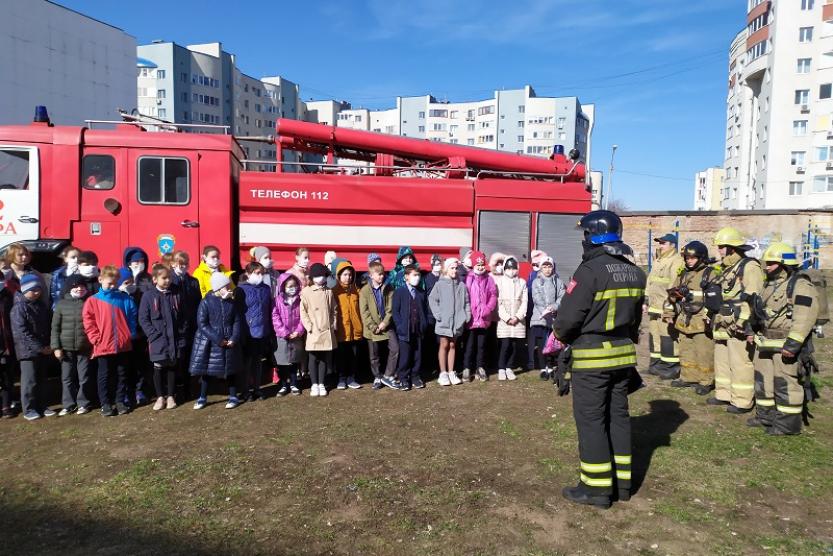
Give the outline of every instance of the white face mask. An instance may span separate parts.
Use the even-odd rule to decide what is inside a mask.
[[[173,269],[174,273],[178,276],[182,276],[186,274],[187,270],[185,267],[178,266],[174,266]]]
[[[415,274],[409,277],[408,280],[409,285],[413,287],[417,287],[419,285],[420,281],[420,276]]]
[[[287,296],[291,298],[295,296],[297,293],[297,287],[291,286],[286,288],[285,292]]]
[[[74,289],[70,290],[70,294],[73,299],[78,299],[82,298],[86,294],[86,290],[80,291],[76,291],[76,288],[72,288]]]
[[[83,276],[89,278],[96,276],[98,273],[98,268],[92,265],[79,265],[79,273]]]
[[[132,295],[136,290],[136,285],[134,284],[126,285],[128,284],[123,284],[119,289],[124,292],[130,295]]]
[[[409,257],[406,257],[401,260],[401,266],[404,267],[411,266],[409,265],[413,264],[413,259]]]
[[[505,270],[505,275],[510,278],[515,278],[518,274],[518,270],[516,269],[509,269]]]
[[[132,262],[134,263],[130,263],[130,269],[133,274],[134,278],[136,276],[145,270],[145,264],[140,262]]]
[[[303,255],[305,256],[300,256],[296,257],[296,263],[298,267],[302,269],[306,269],[307,268],[309,263],[309,259],[308,255]]]
[[[480,269],[474,268],[473,271],[475,275],[484,275],[486,272],[485,267],[484,269]]]
[[[250,285],[256,286],[262,284],[263,280],[263,275],[261,274],[252,274],[248,276],[247,281]]]
[[[264,257],[259,261],[262,266],[267,270],[272,268],[273,264],[271,257],[267,256],[265,257]]]
[[[325,283],[327,277],[321,276],[313,278],[313,282],[317,285],[321,285]]]
[[[220,266],[220,262],[218,257],[209,257],[204,259],[204,260],[206,264],[209,268],[214,269],[218,268]]]
[[[499,275],[503,274],[503,266],[502,264],[500,265],[496,265],[494,269],[494,273],[497,275]]]
[[[78,263],[78,258],[79,257],[76,256],[67,258],[66,263],[67,275],[71,275],[78,271],[79,266]]]
[[[230,290],[227,290],[220,294],[220,297],[225,300],[232,298],[233,294],[234,293]]]

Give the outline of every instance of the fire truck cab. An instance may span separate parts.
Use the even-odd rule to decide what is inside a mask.
[[[44,110],[38,109],[34,123],[22,126],[0,126],[0,251],[13,242],[23,242],[41,259],[40,270],[49,270],[56,265],[54,257],[68,243],[97,252],[101,264],[121,264],[124,246],[142,246],[153,261],[165,253],[180,249],[190,253],[195,267],[203,245],[219,246],[225,261],[238,268],[249,261],[248,250],[257,244],[271,247],[277,269],[292,266],[296,247],[308,246],[314,261],[331,249],[363,268],[369,251],[381,254],[386,267],[393,267],[398,245],[410,245],[425,264],[432,253],[457,257],[461,247],[476,247],[488,253],[499,251],[517,256],[524,267],[532,249],[542,249],[556,258],[561,276],[569,276],[581,260],[580,234],[575,226],[579,216],[591,209],[583,165],[558,153],[550,160],[287,120],[277,121],[279,152],[287,149],[326,155],[326,164],[304,164],[293,173],[279,160],[271,172],[242,171],[249,162],[234,136],[221,134],[151,132],[131,121],[108,129],[51,125]],[[373,163],[363,167],[339,167],[335,160],[348,158]]]

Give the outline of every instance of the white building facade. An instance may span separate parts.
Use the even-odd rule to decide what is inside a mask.
[[[723,189],[724,177],[725,173],[723,168],[718,167],[714,167],[695,173],[694,204],[694,209],[708,211],[721,209],[721,193]]]
[[[65,125],[82,125],[85,119],[118,120],[118,108],[132,110],[136,105],[136,83],[135,78],[136,39],[122,30],[49,1],[41,0],[0,0],[0,72],[3,88],[0,98],[0,121],[4,124],[19,124],[31,122],[36,105],[46,105],[52,122]]]
[[[732,42],[730,53],[725,160],[725,178],[720,206],[725,209],[801,209],[833,206],[833,41],[833,4],[820,0],[747,0],[747,26]]]

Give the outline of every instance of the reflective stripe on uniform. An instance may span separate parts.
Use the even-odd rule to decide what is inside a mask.
[[[777,404],[775,404],[775,400],[771,398],[756,398],[755,401],[757,405],[764,407],[773,407]]]
[[[677,357],[672,357],[662,356],[660,357],[661,361],[669,363],[679,363],[681,358]]]
[[[717,376],[715,376],[715,383],[718,384],[731,384],[731,379],[727,377]]]
[[[603,473],[612,471],[612,465],[610,462],[593,464],[581,461],[580,464],[582,471],[592,473]]]
[[[771,350],[778,350],[782,349],[785,339],[766,339],[759,336],[755,336],[755,342],[756,346],[762,349]]]
[[[572,351],[574,359],[585,359],[634,354],[636,352],[634,344],[628,344],[621,346],[613,347],[611,343],[606,341],[602,343],[602,348],[574,348]]]
[[[617,479],[622,480],[631,480],[631,471],[616,470],[616,475]]]
[[[713,339],[718,340],[728,340],[731,338],[729,334],[725,331],[721,329],[717,330],[714,330],[713,335]]]
[[[648,313],[650,314],[661,315],[663,314],[663,310],[659,308],[651,307],[648,308]]]
[[[601,370],[622,367],[632,366],[636,365],[637,360],[636,355],[616,358],[579,361],[574,361],[573,365],[573,369],[597,369]]]
[[[644,289],[640,288],[622,288],[598,291],[594,297],[595,301],[599,301],[608,300],[608,307],[605,325],[605,330],[613,330],[615,325],[616,299],[621,298],[638,298],[644,296]]]
[[[631,366],[636,364],[636,349],[634,344],[628,344],[620,346],[612,346],[610,342],[603,342],[602,348],[573,348],[573,369],[610,369],[620,367]]]
[[[612,487],[613,483],[612,477],[606,478],[591,478],[582,473],[581,472],[580,477],[581,481],[587,485],[593,487]]]
[[[803,411],[803,406],[788,406],[777,404],[776,409],[782,413],[787,414],[799,414]]]
[[[632,456],[628,455],[614,455],[614,462],[618,465],[630,465],[632,461]]]
[[[791,332],[788,334],[788,338],[800,343],[804,343],[805,339],[806,338],[802,335],[796,332]]]
[[[731,386],[733,389],[746,390],[753,390],[754,388],[754,384],[752,383],[732,383]]]

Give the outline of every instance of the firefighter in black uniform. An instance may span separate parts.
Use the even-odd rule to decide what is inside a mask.
[[[625,257],[633,252],[622,240],[622,222],[615,213],[603,209],[589,213],[581,219],[579,226],[584,230],[583,259],[568,286],[553,325],[555,335],[571,349],[571,380],[574,414],[579,438],[580,478],[578,486],[565,488],[562,495],[573,502],[608,508],[615,492],[621,502],[630,499],[631,473],[631,428],[627,397],[633,384],[641,382],[636,371],[636,352],[646,284],[645,273]]]

